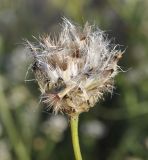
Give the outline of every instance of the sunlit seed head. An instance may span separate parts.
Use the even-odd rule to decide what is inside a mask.
[[[73,116],[89,110],[90,107],[93,107],[98,100],[102,99],[105,92],[109,92],[111,93],[114,87],[113,84],[114,83],[113,78],[118,72],[119,67],[117,63],[122,56],[122,52],[116,49],[117,46],[112,44],[108,41],[104,32],[97,28],[86,23],[83,29],[80,27],[75,25],[65,18],[63,18],[62,30],[60,34],[56,37],[52,38],[49,36],[39,38],[37,46],[27,41],[27,46],[29,49],[29,51],[33,58],[32,69],[34,73],[36,81],[37,81],[42,94],[41,95],[41,99],[43,103],[52,108],[55,113],[62,112],[70,116]]]

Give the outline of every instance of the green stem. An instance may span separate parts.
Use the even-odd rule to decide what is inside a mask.
[[[30,158],[26,148],[20,137],[18,132],[17,131],[16,127],[9,109],[9,107],[7,103],[7,99],[6,99],[4,94],[3,93],[1,87],[0,89],[0,117],[4,125],[6,130],[11,143],[14,148],[14,150],[18,158],[18,160],[30,160]]]
[[[73,117],[71,117],[70,122],[71,128],[72,142],[74,151],[75,159],[78,160],[82,160],[82,158],[80,148],[79,142],[78,131],[78,121],[79,117],[77,116]]]

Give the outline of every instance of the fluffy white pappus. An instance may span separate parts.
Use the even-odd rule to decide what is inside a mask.
[[[92,26],[87,23],[85,24],[84,29],[77,25],[75,25],[65,18],[63,18],[63,21],[61,33],[56,37],[47,36],[41,37],[37,40],[37,44],[35,45],[27,41],[27,47],[29,48],[29,52],[33,58],[32,69],[34,73],[42,94],[42,101],[46,104],[52,108],[55,113],[60,112],[73,116],[89,110],[89,108],[94,106],[96,102],[100,99],[102,99],[105,92],[112,92],[113,88],[113,78],[118,72],[119,67],[118,67],[117,63],[122,56],[122,52],[116,49],[116,45],[110,44],[105,35],[103,31],[94,26]]]

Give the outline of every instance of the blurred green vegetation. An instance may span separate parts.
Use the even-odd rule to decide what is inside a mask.
[[[148,160],[148,8],[148,0],[142,0],[70,0],[0,0],[0,160],[70,160],[74,159],[69,128],[68,120],[62,115],[54,116],[39,103],[39,97],[40,93],[37,86],[34,82],[24,82],[25,77],[29,62],[29,58],[26,50],[23,45],[23,39],[26,38],[32,41],[32,35],[37,37],[42,34],[47,33],[55,33],[60,31],[61,16],[64,16],[83,25],[86,21],[97,24],[103,30],[107,32],[109,37],[116,37],[112,40],[117,44],[121,44],[120,49],[127,49],[120,64],[125,72],[120,73],[116,79],[116,89],[113,95],[107,95],[105,101],[99,103],[87,113],[81,114],[80,125],[80,141],[84,160]],[[28,75],[27,79],[33,76]]]

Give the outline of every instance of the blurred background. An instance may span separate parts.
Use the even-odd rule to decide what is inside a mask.
[[[84,25],[86,21],[95,24],[108,33],[108,37],[112,37],[114,42],[121,45],[119,49],[126,50],[122,60],[120,64],[125,72],[120,73],[116,78],[116,88],[113,95],[107,95],[105,101],[99,103],[87,113],[82,114],[80,120],[80,125],[79,130],[81,147],[84,160],[148,160],[148,8],[148,0],[71,0],[0,0],[0,160],[74,160],[73,151],[71,143],[71,138],[68,119],[62,115],[53,116],[39,101],[40,92],[35,82],[24,82],[27,69],[30,63],[28,55],[23,43],[23,39],[27,39],[34,41],[32,36],[38,37],[40,35],[50,33],[56,33],[60,31],[60,25],[62,21],[61,17],[65,16],[79,24]],[[28,74],[27,78],[32,79],[32,74]]]

